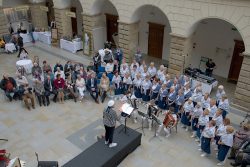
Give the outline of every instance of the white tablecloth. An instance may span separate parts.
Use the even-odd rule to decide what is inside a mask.
[[[69,51],[73,53],[75,53],[79,50],[83,49],[83,43],[82,41],[76,42],[78,41],[69,41],[62,39],[60,41],[60,48],[62,48]]]
[[[214,81],[214,82],[210,84],[198,81],[199,80],[192,79],[192,88],[194,88],[197,84],[198,82],[202,83],[202,92],[203,94],[208,93],[210,94],[213,88],[217,86],[218,85],[218,81]]]
[[[33,37],[35,41],[39,40],[39,33],[42,33],[40,32],[33,32]]]
[[[26,34],[20,33],[20,35],[23,39],[23,43],[27,43],[32,42],[32,38],[31,38],[30,34]]]
[[[12,52],[16,50],[16,49],[15,45],[12,43],[6,43],[5,46],[5,51],[7,52],[9,52],[14,53]]]
[[[51,33],[49,32],[39,32],[38,35],[39,42],[40,40],[42,42],[50,45],[51,43]]]
[[[16,62],[16,66],[17,68],[22,66],[23,67],[25,68],[26,72],[26,73],[30,74],[32,70],[33,64],[31,60],[27,59],[23,60],[20,60]]]

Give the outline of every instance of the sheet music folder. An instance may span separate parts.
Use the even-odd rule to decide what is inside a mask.
[[[132,108],[130,104],[126,103],[124,105],[123,103],[122,109],[121,107],[122,112],[128,115],[132,115],[130,114],[132,113],[134,109],[133,106]]]

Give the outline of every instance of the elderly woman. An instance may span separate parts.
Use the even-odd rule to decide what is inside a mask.
[[[32,75],[33,77],[37,74],[41,75],[42,73],[42,68],[38,65],[39,64],[35,62],[33,67],[32,68]]]
[[[59,75],[61,74],[57,74],[56,77],[56,79],[54,81],[54,87],[55,89],[58,93],[58,98],[60,103],[64,103],[64,94],[65,80]]]
[[[235,133],[234,142],[232,148],[231,147],[230,157],[227,158],[229,159],[235,159],[236,157],[236,155],[240,148],[243,142],[249,138],[250,136],[250,124],[248,123],[246,124],[244,124],[241,129],[237,130]]]
[[[197,103],[200,102],[201,102],[202,96],[202,88],[201,87],[197,87],[192,94],[191,98],[192,98],[194,105],[195,107]]]
[[[148,67],[148,72],[151,78],[151,80],[154,79],[154,78],[156,75],[157,74],[157,70],[154,64],[154,62],[151,62],[149,68]]]
[[[106,73],[103,73],[100,81],[100,87],[102,94],[101,99],[102,103],[103,103],[107,95],[107,91],[109,90],[109,86],[110,82],[108,77],[107,77]]]
[[[222,96],[226,94],[224,90],[224,86],[223,85],[219,85],[216,93],[216,104],[218,107],[219,103],[219,102],[222,98]]]
[[[44,60],[43,63],[42,69],[44,73],[44,75],[47,75],[48,73],[48,71],[52,71],[52,70],[51,66],[47,63],[48,62]]]
[[[77,75],[76,83],[76,87],[78,90],[80,95],[79,99],[80,97],[80,102],[81,102],[84,96],[84,92],[86,89],[86,85],[85,80],[80,76],[82,75]]]
[[[44,86],[41,80],[37,79],[34,80],[34,86],[33,84],[35,94],[38,100],[40,106],[42,106],[42,103],[45,107],[46,106],[45,99],[45,91]]]
[[[112,79],[112,84],[114,87],[114,93],[115,95],[119,95],[122,94],[122,80],[119,74],[117,73],[119,72],[116,72]]]

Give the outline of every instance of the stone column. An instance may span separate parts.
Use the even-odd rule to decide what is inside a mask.
[[[68,36],[72,37],[72,28],[71,17],[67,16],[66,13],[66,12],[70,12],[70,9],[60,9],[54,8],[55,17],[56,25],[56,26],[58,30],[58,37],[59,39],[63,37],[64,36]]]
[[[2,8],[0,8],[0,36],[7,34],[9,34],[8,28],[8,24],[6,16],[5,16]]]
[[[244,57],[241,69],[240,74],[237,85],[234,98],[233,101],[233,106],[244,110],[250,112],[250,53],[244,53]]]
[[[123,50],[124,54],[124,57],[128,60],[126,61],[131,62],[137,49],[138,43],[138,31],[139,33],[138,26],[140,24],[136,23],[129,24],[127,23],[119,22],[118,30],[119,38],[119,47]]]
[[[83,14],[83,25],[84,33],[87,33],[89,36],[89,41],[90,49],[88,57],[89,56],[93,56],[94,54],[94,47],[93,34],[93,30],[97,23],[98,16],[96,15]]]
[[[34,3],[36,4],[32,4],[30,5],[31,17],[33,26],[40,29],[43,28],[47,30],[48,28],[48,23],[47,12],[41,9],[41,5],[43,7],[45,7],[44,3]]]
[[[169,66],[168,71],[171,75],[175,75],[183,72],[183,69],[185,61],[184,51],[185,47],[186,37],[176,34],[171,33],[170,35],[171,35],[170,51],[169,60]]]

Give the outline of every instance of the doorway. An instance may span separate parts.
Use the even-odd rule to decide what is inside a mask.
[[[228,81],[233,81],[237,82],[239,77],[240,72],[244,56],[240,53],[243,53],[245,50],[244,43],[243,41],[235,40],[234,39],[235,43],[234,50],[232,59],[231,63],[228,77]]]
[[[72,29],[72,33],[73,37],[78,34],[77,23],[77,18],[75,17],[71,17]],[[71,7],[71,12],[74,12],[76,15],[76,11],[77,11],[76,7]]]
[[[149,27],[148,44],[148,55],[154,57],[162,59],[163,45],[164,34],[164,30],[165,26],[160,24],[152,23],[149,22]]]
[[[106,16],[106,20],[107,36],[107,41],[112,42],[113,47],[117,46],[116,45],[115,42],[113,38],[113,35],[118,33],[118,16],[109,14],[105,14]]]

